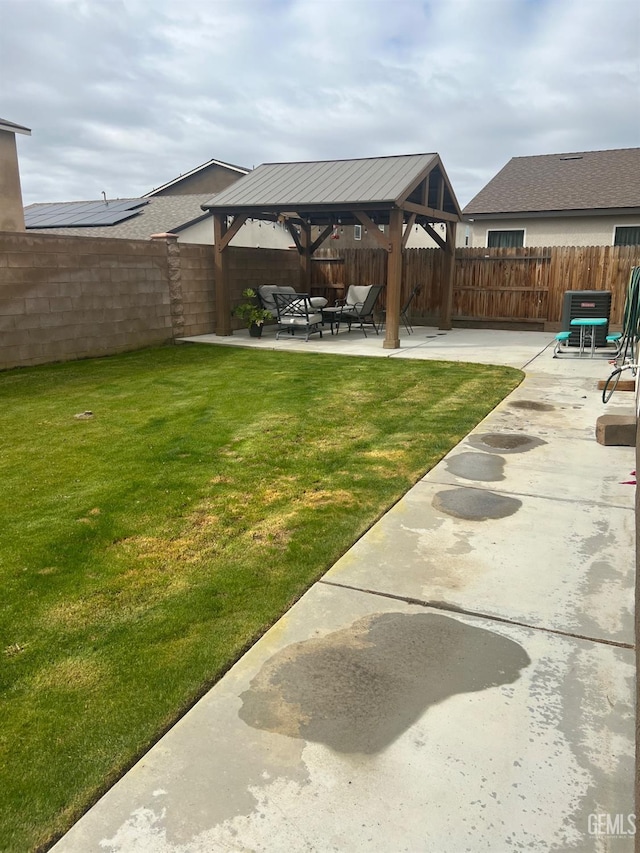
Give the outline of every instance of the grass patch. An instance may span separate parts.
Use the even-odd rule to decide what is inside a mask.
[[[1,580],[0,648],[0,850],[25,852],[46,844],[63,831],[127,767],[394,502],[521,381],[522,373],[508,367],[254,351],[221,347],[164,347],[108,358],[0,373]],[[73,417],[89,410],[90,418]]]

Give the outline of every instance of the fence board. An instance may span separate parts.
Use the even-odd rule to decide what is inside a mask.
[[[566,290],[608,290],[612,291],[611,323],[621,323],[630,271],[633,266],[640,266],[640,246],[594,246],[590,247],[572,247],[484,248],[456,249],[453,318],[458,320],[533,321],[557,324],[561,322],[563,296]],[[386,252],[381,249],[332,249],[318,251],[312,265],[312,285],[386,284]],[[412,307],[412,316],[432,320],[438,315],[440,283],[443,273],[444,253],[438,249],[409,249],[404,251],[403,302],[416,284],[424,285]]]

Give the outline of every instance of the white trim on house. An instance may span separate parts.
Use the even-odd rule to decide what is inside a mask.
[[[362,238],[362,225],[360,225],[356,224],[355,226],[354,224],[354,240],[361,240]]]

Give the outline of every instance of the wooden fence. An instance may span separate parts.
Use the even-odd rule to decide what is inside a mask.
[[[497,249],[477,248],[456,250],[453,310],[453,319],[460,322],[468,321],[543,324],[552,329],[561,323],[563,295],[568,290],[608,290],[612,291],[611,322],[615,325],[621,322],[631,267],[640,265],[640,246],[613,247],[609,246],[588,247],[537,247],[513,249]],[[329,296],[341,295],[346,284],[386,283],[386,252],[381,249],[332,249],[318,251],[312,265],[312,288]],[[412,307],[412,317],[431,322],[437,317],[439,309],[439,285],[443,270],[444,253],[438,249],[408,249],[404,254],[403,300],[419,282],[423,286]]]

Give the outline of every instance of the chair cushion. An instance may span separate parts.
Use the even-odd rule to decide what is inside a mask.
[[[278,316],[275,301],[273,298],[273,293],[294,293],[296,292],[294,288],[289,286],[282,286],[267,284],[263,285],[260,285],[257,289],[262,305],[265,309],[271,312],[274,317]]]
[[[556,340],[560,341],[564,341],[568,340],[571,334],[571,332],[567,331],[563,331],[556,334]]]
[[[370,290],[370,285],[363,286],[361,285],[350,285],[347,292],[346,301],[346,305],[354,305],[358,303],[363,303],[366,299]]]
[[[281,315],[279,323],[284,326],[296,326],[307,327],[307,320],[303,317],[299,316]],[[322,314],[308,314],[308,325],[318,324],[322,323]]]

